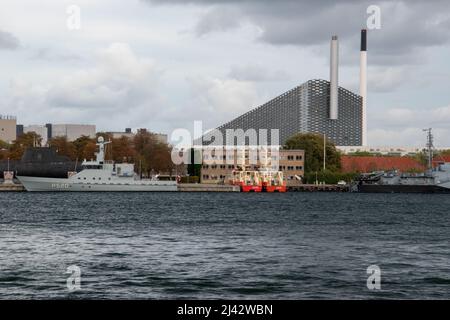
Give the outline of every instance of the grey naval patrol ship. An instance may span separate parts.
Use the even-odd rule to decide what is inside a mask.
[[[148,179],[139,179],[134,170],[134,165],[126,163],[120,164],[116,164],[111,161],[105,161],[105,147],[110,141],[105,142],[103,137],[99,137],[97,145],[99,148],[95,161],[88,161],[84,160],[82,164],[82,170],[79,172],[68,172],[68,178],[56,178],[42,177],[22,176],[18,175],[17,177],[27,191],[79,191],[83,192],[96,191],[118,191],[122,192],[127,191],[137,191],[141,192],[152,191],[177,191],[177,181],[161,181],[156,178]]]
[[[409,173],[399,173],[397,170],[385,172],[384,171],[368,173],[360,175],[354,182],[351,191],[357,192],[374,193],[450,193],[450,162],[444,162],[440,163],[433,169],[433,137],[430,129],[426,129],[428,132],[427,154],[428,152],[428,170],[422,173],[417,174]]]

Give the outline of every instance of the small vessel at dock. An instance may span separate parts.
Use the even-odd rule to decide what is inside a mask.
[[[230,180],[230,184],[234,185],[239,186],[242,192],[286,192],[287,190],[282,171],[260,170],[261,171],[251,170],[237,170],[232,173]]]
[[[427,152],[428,158],[428,168],[425,172],[417,173],[402,173],[396,170],[388,171],[383,171],[361,174],[354,182],[350,190],[354,192],[373,193],[450,193],[450,163],[446,162],[439,163],[436,167],[433,167],[433,137],[430,129],[426,129],[428,132]]]
[[[262,181],[263,191],[268,192],[286,192],[287,190],[286,185],[286,181],[284,180],[283,173],[282,171],[262,170],[264,171],[260,171],[260,173]]]
[[[231,185],[235,185],[240,187],[241,192],[261,192],[263,187],[262,182],[260,175],[258,171],[237,170],[232,173],[230,181]]]
[[[96,155],[96,161],[88,161],[84,160],[82,164],[82,170],[79,172],[68,172],[68,178],[54,178],[30,176],[16,176],[27,191],[80,191],[84,192],[95,191],[118,191],[122,192],[127,191],[137,191],[141,192],[154,191],[178,191],[177,181],[169,180],[160,180],[156,177],[149,179],[139,179],[138,175],[134,172],[134,165],[127,163],[117,164],[111,161],[105,161],[105,147],[110,141],[105,142],[102,136],[98,140],[99,151]]]

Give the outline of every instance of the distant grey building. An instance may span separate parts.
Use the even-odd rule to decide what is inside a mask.
[[[25,126],[21,124],[17,125],[16,128],[17,135],[19,136],[25,133],[34,132],[41,136],[42,140],[41,144],[44,146],[48,143],[49,140],[55,137],[59,137],[66,136],[69,141],[73,141],[77,139],[82,136],[87,136],[92,138],[96,137],[96,125],[70,124],[54,124],[48,123],[44,125],[31,125]]]
[[[131,128],[125,128],[125,131],[121,132],[122,131],[116,131],[106,132],[111,135],[113,139],[119,139],[123,137],[125,137],[129,139],[133,139],[135,135],[132,131]]]
[[[77,139],[82,136],[87,136],[91,138],[96,138],[96,125],[72,124],[46,124],[47,130],[49,134],[50,138],[66,136],[68,141],[73,141]]]
[[[16,133],[17,127],[16,129],[17,121],[15,116],[7,115],[0,115],[0,140],[9,144],[11,144],[17,137]]]
[[[267,129],[270,143],[270,129],[279,129],[280,145],[284,144],[288,138],[297,133],[315,133],[322,134],[339,146],[362,146],[362,97],[338,86],[338,112],[337,119],[330,119],[330,82],[325,80],[311,80],[236,118],[216,128],[225,136],[227,129],[241,129],[245,132],[249,129],[254,129],[258,132],[262,129]],[[203,144],[207,144],[211,137],[206,133]]]

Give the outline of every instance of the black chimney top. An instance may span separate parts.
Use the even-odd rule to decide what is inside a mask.
[[[361,51],[367,51],[367,31],[366,29],[362,29],[361,32]]]

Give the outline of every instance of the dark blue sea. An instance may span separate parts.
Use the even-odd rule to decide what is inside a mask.
[[[318,193],[255,194],[223,193],[4,193],[0,194],[0,299],[242,299],[450,299],[450,195]],[[381,269],[380,289],[369,290],[367,286],[367,267],[375,264]],[[69,291],[67,279],[72,275],[66,271],[70,265],[80,269],[79,290]]]

